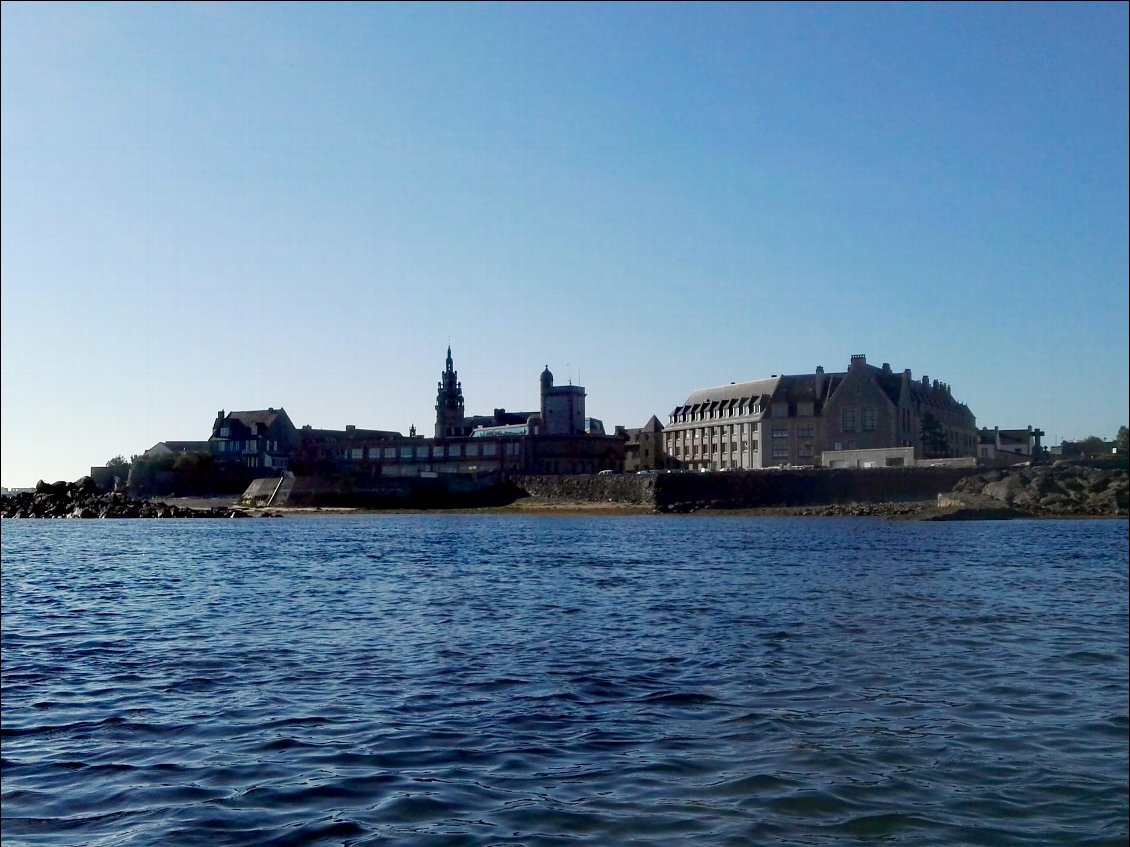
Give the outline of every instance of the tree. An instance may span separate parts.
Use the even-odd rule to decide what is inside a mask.
[[[1116,448],[1120,454],[1127,453],[1130,449],[1130,430],[1125,424],[1118,429],[1115,441]]]
[[[920,438],[922,443],[924,455],[929,458],[944,457],[948,451],[948,440],[943,426],[930,412],[923,414],[920,430]]]
[[[131,462],[125,460],[121,454],[112,458],[106,462],[106,466],[115,480],[119,480],[123,483],[128,479],[131,466]]]

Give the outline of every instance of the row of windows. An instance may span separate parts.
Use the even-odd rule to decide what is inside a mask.
[[[217,446],[216,452],[243,452],[256,453],[260,451],[262,444],[262,449],[270,452],[274,452],[278,450],[278,440],[269,440],[261,443],[257,438],[244,441],[240,440],[232,441],[221,441],[215,442]]]
[[[405,445],[396,447],[340,448],[328,448],[321,451],[321,457],[353,460],[392,460],[476,457],[491,457],[499,455],[500,443],[493,441],[480,440],[476,443],[443,445]],[[506,442],[501,445],[505,456],[517,456],[521,447],[518,442]]]
[[[731,406],[724,408],[700,409],[693,411],[684,411],[670,415],[671,423],[683,423],[708,420],[714,420],[751,415],[759,415],[762,411],[761,404]]]

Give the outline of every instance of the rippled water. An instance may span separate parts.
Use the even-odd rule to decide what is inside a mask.
[[[865,519],[629,518],[442,516],[374,516],[256,521],[4,522],[2,576],[2,840],[6,845],[362,845],[721,844],[1124,845],[1128,837],[1128,549],[1126,521],[897,524]]]

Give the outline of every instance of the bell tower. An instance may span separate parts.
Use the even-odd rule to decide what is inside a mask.
[[[445,369],[438,384],[436,410],[435,438],[463,435],[464,423],[464,401],[457,373],[454,369],[450,345],[447,350]]]

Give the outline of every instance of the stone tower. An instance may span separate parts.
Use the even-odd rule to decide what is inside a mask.
[[[453,368],[453,362],[450,345],[447,350],[446,365],[438,384],[436,412],[435,438],[441,438],[463,434],[464,422],[464,401],[457,373]]]

